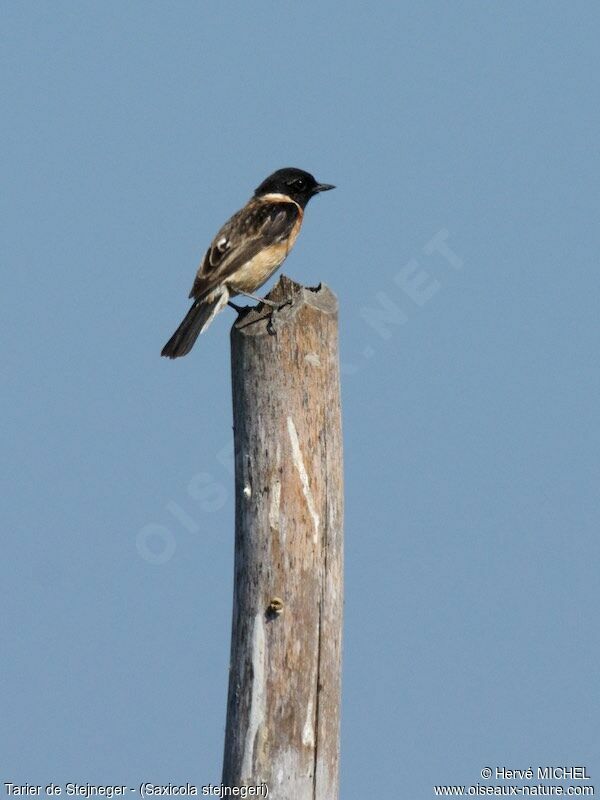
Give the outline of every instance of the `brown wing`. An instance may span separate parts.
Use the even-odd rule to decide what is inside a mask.
[[[294,227],[302,210],[293,201],[265,200],[254,197],[248,204],[234,215],[230,219],[218,232],[206,253],[198,271],[189,296],[197,298],[207,293],[224,281],[264,248],[286,239]]]

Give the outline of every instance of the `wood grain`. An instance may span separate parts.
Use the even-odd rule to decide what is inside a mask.
[[[343,595],[343,489],[337,301],[329,288],[306,289],[283,277],[268,297],[277,302],[291,297],[292,303],[272,315],[276,335],[269,334],[268,309],[262,305],[237,319],[231,334],[236,490],[235,566],[231,656],[223,780],[229,786],[267,783],[270,800],[334,800],[338,795],[340,684]]]

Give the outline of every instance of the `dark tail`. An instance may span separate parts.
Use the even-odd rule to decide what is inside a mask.
[[[230,294],[226,291],[209,300],[205,299],[196,300],[175,332],[161,351],[161,355],[174,359],[186,355],[192,348],[200,333],[207,328],[216,314],[224,307],[228,300]]]

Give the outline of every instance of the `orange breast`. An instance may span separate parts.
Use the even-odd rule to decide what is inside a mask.
[[[253,293],[266,282],[283,262],[294,244],[300,230],[302,222],[302,212],[301,212],[287,240],[267,247],[262,250],[227,279],[227,284],[233,291]]]

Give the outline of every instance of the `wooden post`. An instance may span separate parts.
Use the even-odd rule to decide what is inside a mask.
[[[261,306],[238,318],[231,333],[236,499],[235,566],[231,658],[223,775],[225,786],[267,784],[271,800],[336,800],[338,790],[341,643],[343,598],[343,485],[336,298],[328,288],[306,289],[282,277],[268,298],[280,302],[290,297],[293,302],[273,315],[274,333],[268,329],[268,308]]]

